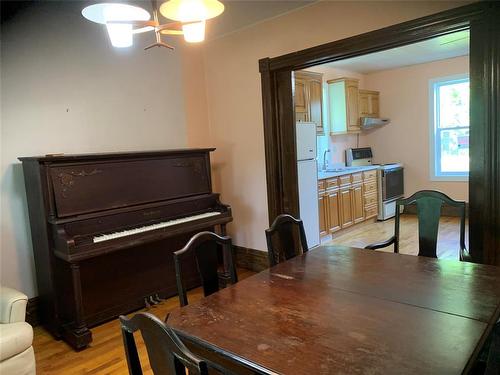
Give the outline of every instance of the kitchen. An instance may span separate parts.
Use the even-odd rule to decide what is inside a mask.
[[[468,170],[468,128],[457,128],[440,134],[439,140],[452,139],[446,143],[437,144],[435,140],[435,90],[442,78],[452,78],[454,96],[463,96],[461,106],[467,114],[462,116],[468,127],[468,75],[465,89],[465,79],[457,80],[457,76],[466,76],[468,72],[468,49],[469,37],[467,32],[458,32],[446,36],[387,51],[334,62],[295,72],[294,91],[298,160],[311,158],[315,160],[317,167],[316,179],[302,176],[299,161],[299,188],[301,216],[304,222],[309,245],[330,243],[364,247],[369,244],[387,239],[394,231],[395,200],[421,190],[440,190],[454,199],[468,200],[467,175],[438,174],[436,170],[444,168]],[[458,223],[455,218],[442,218],[439,241],[445,256],[456,257],[445,248],[454,246]],[[417,238],[418,232],[415,216],[403,215],[402,233],[406,232],[408,242]],[[453,117],[460,117],[454,105],[442,99],[440,120],[453,111]],[[311,157],[299,154],[304,146],[309,150],[315,146]],[[449,150],[450,144],[455,147],[454,156],[448,158]],[[434,156],[443,154],[441,160]],[[311,201],[316,196],[317,204]]]

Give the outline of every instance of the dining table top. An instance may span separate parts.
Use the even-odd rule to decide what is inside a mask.
[[[469,371],[490,331],[500,317],[500,268],[496,267],[452,260],[443,260],[339,246],[320,246],[303,254],[243,280],[238,283],[171,313],[168,322],[182,338],[206,350],[231,358],[257,373],[302,374],[459,374]]]

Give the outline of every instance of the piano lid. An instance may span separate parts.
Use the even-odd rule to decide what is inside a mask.
[[[61,161],[65,162],[72,161],[88,161],[90,160],[95,161],[111,159],[119,159],[135,157],[137,158],[165,156],[176,154],[182,154],[203,153],[215,151],[217,148],[184,148],[182,149],[156,150],[146,151],[111,152],[103,153],[70,154],[59,153],[40,156],[35,156],[19,157],[18,160],[21,161],[55,162]]]
[[[127,207],[131,207],[153,202],[158,202],[197,195],[211,193],[211,183],[209,155],[208,151],[192,150],[188,153],[180,152],[171,152],[154,156],[135,153],[127,154],[114,160],[78,159],[75,163],[75,158],[61,159],[57,162],[48,164],[47,173],[52,187],[56,218],[61,218]]]

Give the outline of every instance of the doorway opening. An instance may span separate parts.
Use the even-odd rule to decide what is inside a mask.
[[[386,240],[394,235],[395,202],[398,198],[407,197],[420,190],[438,190],[456,200],[468,201],[469,143],[469,30],[462,30],[408,45],[340,60],[294,71],[292,77],[298,168],[299,212],[306,229],[309,245],[330,244],[361,247]],[[458,211],[446,208],[441,219],[437,245],[439,258],[460,259],[460,216]],[[418,226],[414,208],[401,216],[400,253],[418,254]],[[385,251],[394,251],[391,244]]]
[[[498,104],[494,98],[500,97],[500,77],[495,69],[500,63],[500,28],[497,21],[500,16],[500,4],[492,2],[479,2],[363,34],[273,58],[264,58],[259,61],[262,87],[268,204],[270,222],[279,214],[286,212],[299,217],[299,198],[293,89],[292,80],[293,72],[311,67],[399,47],[462,31],[470,31],[470,121],[473,125],[470,130],[469,156],[470,160],[469,183],[469,229],[470,253],[474,262],[500,265],[500,179],[500,120]]]

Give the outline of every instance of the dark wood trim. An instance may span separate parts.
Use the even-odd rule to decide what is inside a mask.
[[[293,105],[292,71],[328,62],[380,51],[413,43],[457,31],[470,29],[471,39],[470,67],[471,71],[471,172],[469,177],[470,189],[470,249],[473,261],[500,265],[500,116],[499,112],[500,84],[500,35],[498,19],[500,3],[484,1],[456,8],[370,32],[277,57],[260,59],[259,64],[262,80],[262,88],[269,223],[282,212],[298,216],[298,186],[296,169],[295,124]]]
[[[471,21],[482,18],[488,6],[483,3],[474,3],[405,22],[340,40],[328,43],[269,59],[269,71],[290,70],[297,70],[334,61],[389,49],[421,41],[460,30],[468,29]]]
[[[489,264],[500,265],[500,21],[500,3],[492,3],[487,13],[480,19],[471,22],[470,59],[470,80],[471,84],[470,103],[471,126],[470,131],[470,159],[469,192],[470,214],[469,234],[471,255],[474,261]]]
[[[40,299],[38,296],[28,299],[26,311],[26,319],[25,317],[26,322],[27,322],[34,327],[40,325],[40,318],[39,313],[40,303]]]
[[[260,272],[268,268],[269,268],[268,256],[266,251],[257,250],[255,249],[237,246],[233,246],[235,254],[236,264],[238,268],[243,268],[251,270],[255,272]]]

